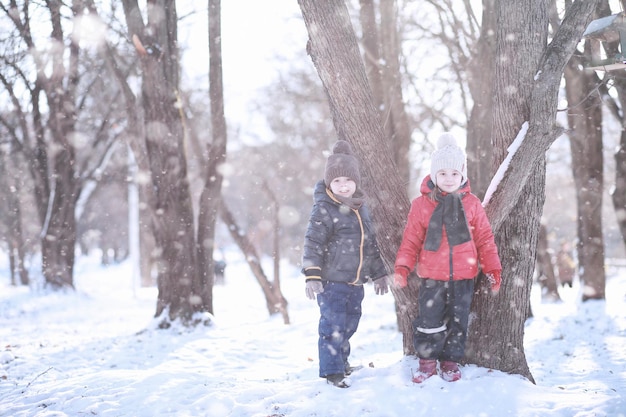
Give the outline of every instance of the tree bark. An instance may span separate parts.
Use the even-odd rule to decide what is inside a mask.
[[[402,78],[400,67],[400,57],[402,56],[398,30],[397,0],[380,1],[381,19],[381,50],[384,64],[382,68],[383,80],[383,87],[385,92],[386,114],[383,120],[385,131],[391,132],[388,140],[391,141],[393,156],[396,166],[405,189],[408,193],[411,177],[410,160],[409,161],[412,131],[406,111],[403,97]]]
[[[502,165],[506,175],[487,192],[487,212],[494,230],[503,265],[503,283],[498,295],[493,297],[485,291],[477,290],[472,308],[475,317],[470,326],[466,356],[469,362],[521,375],[533,380],[525,358],[523,347],[524,324],[528,308],[540,221],[545,194],[545,152],[562,131],[555,124],[558,92],[562,74],[594,10],[596,1],[576,1],[571,4],[560,27],[548,46],[547,42],[548,16],[547,5],[542,1],[501,0],[496,4],[497,15],[494,120],[492,139],[494,146],[493,172],[507,157],[507,149],[518,135],[524,139],[507,165]]]
[[[223,176],[220,170],[226,160],[227,130],[226,121],[224,113],[224,104],[222,70],[221,30],[221,0],[209,0],[208,4],[209,22],[209,89],[211,113],[212,141],[208,147],[208,161],[203,190],[201,194],[199,204],[197,241],[199,270],[198,281],[195,286],[201,302],[196,308],[213,313],[214,260],[213,256],[216,224],[221,200],[221,191]]]
[[[197,278],[196,250],[193,215],[184,148],[184,126],[178,93],[179,71],[179,59],[177,47],[177,16],[174,1],[154,0],[148,2],[147,25],[143,23],[136,0],[124,0],[123,4],[129,32],[140,58],[142,73],[142,90],[146,146],[154,195],[152,202],[153,223],[157,257],[158,298],[155,316],[162,318],[161,327],[169,327],[172,320],[180,319],[184,323],[191,323],[194,306],[199,303],[199,296],[193,293],[193,284]]]
[[[537,260],[538,278],[542,291],[542,300],[554,302],[555,301],[561,301],[558,291],[558,285],[551,254],[549,249],[548,234],[546,226],[542,224],[539,232],[537,252]]]
[[[364,178],[363,188],[369,196],[368,202],[376,224],[377,236],[382,255],[391,270],[401,240],[409,204],[406,191],[393,159],[390,145],[385,137],[368,83],[358,46],[345,3],[341,0],[330,0],[322,2],[314,0],[298,0],[309,35],[307,50],[316,68],[328,97],[334,125],[338,138],[351,142],[361,163],[361,171]],[[398,323],[403,336],[403,347],[406,354],[414,353],[411,322],[416,313],[417,287],[412,279],[407,288],[400,290],[392,289],[399,311]]]
[[[569,126],[569,135],[572,160],[572,168],[576,193],[578,240],[577,244],[579,276],[583,289],[582,293],[583,301],[590,299],[605,299],[604,242],[602,227],[603,175],[602,116],[602,101],[597,86],[601,83],[595,72],[581,71],[582,62],[575,55],[565,69],[566,95],[569,104],[567,118]],[[589,61],[591,56],[589,41],[587,40],[584,55]]]
[[[469,70],[468,84],[474,104],[468,121],[466,150],[467,154],[468,176],[471,180],[472,192],[482,199],[488,187],[491,176],[491,166],[485,161],[491,161],[492,155],[491,133],[493,122],[493,82],[495,67],[496,45],[496,10],[495,6],[496,0],[483,0],[483,9],[480,36],[476,43],[475,52],[470,61]]]

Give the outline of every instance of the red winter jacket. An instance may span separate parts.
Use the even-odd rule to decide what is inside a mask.
[[[461,198],[472,239],[467,242],[453,247],[451,252],[447,239],[446,233],[442,231],[443,235],[440,247],[437,251],[430,251],[423,249],[430,218],[438,202],[432,199],[427,195],[433,190],[429,187],[430,175],[423,180],[421,187],[421,195],[413,200],[411,206],[401,244],[398,251],[395,263],[395,268],[402,267],[411,272],[417,264],[417,273],[419,277],[440,280],[452,280],[472,279],[476,277],[478,273],[479,264],[484,272],[501,271],[501,265],[492,230],[480,201],[471,191],[469,181],[457,192],[466,194]]]

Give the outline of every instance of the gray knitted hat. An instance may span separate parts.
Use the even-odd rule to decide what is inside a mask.
[[[333,179],[340,177],[348,177],[354,181],[359,189],[361,179],[357,157],[354,156],[351,145],[346,140],[339,140],[333,147],[333,154],[328,157],[325,169],[324,179],[326,187],[329,187]]]
[[[437,142],[437,150],[432,153],[431,158],[431,168],[430,173],[432,182],[436,185],[436,175],[439,170],[446,169],[453,169],[459,171],[463,177],[462,183],[467,179],[467,165],[465,152],[457,144],[455,137],[450,133],[446,132],[441,135]]]

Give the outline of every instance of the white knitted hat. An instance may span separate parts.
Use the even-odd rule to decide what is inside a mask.
[[[436,175],[439,170],[446,169],[453,169],[459,171],[463,177],[462,183],[467,179],[467,165],[465,152],[457,144],[455,137],[451,133],[447,132],[441,135],[437,142],[437,150],[432,153],[431,158],[431,169],[430,173],[432,182],[436,185]]]

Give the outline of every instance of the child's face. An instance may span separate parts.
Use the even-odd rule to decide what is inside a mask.
[[[460,188],[463,177],[459,171],[452,169],[442,169],[437,172],[436,177],[436,182],[438,187],[443,191],[449,193],[456,191]]]
[[[333,193],[340,196],[345,197],[352,197],[356,190],[356,184],[353,180],[348,177],[337,177],[332,180],[330,184],[330,188]]]

